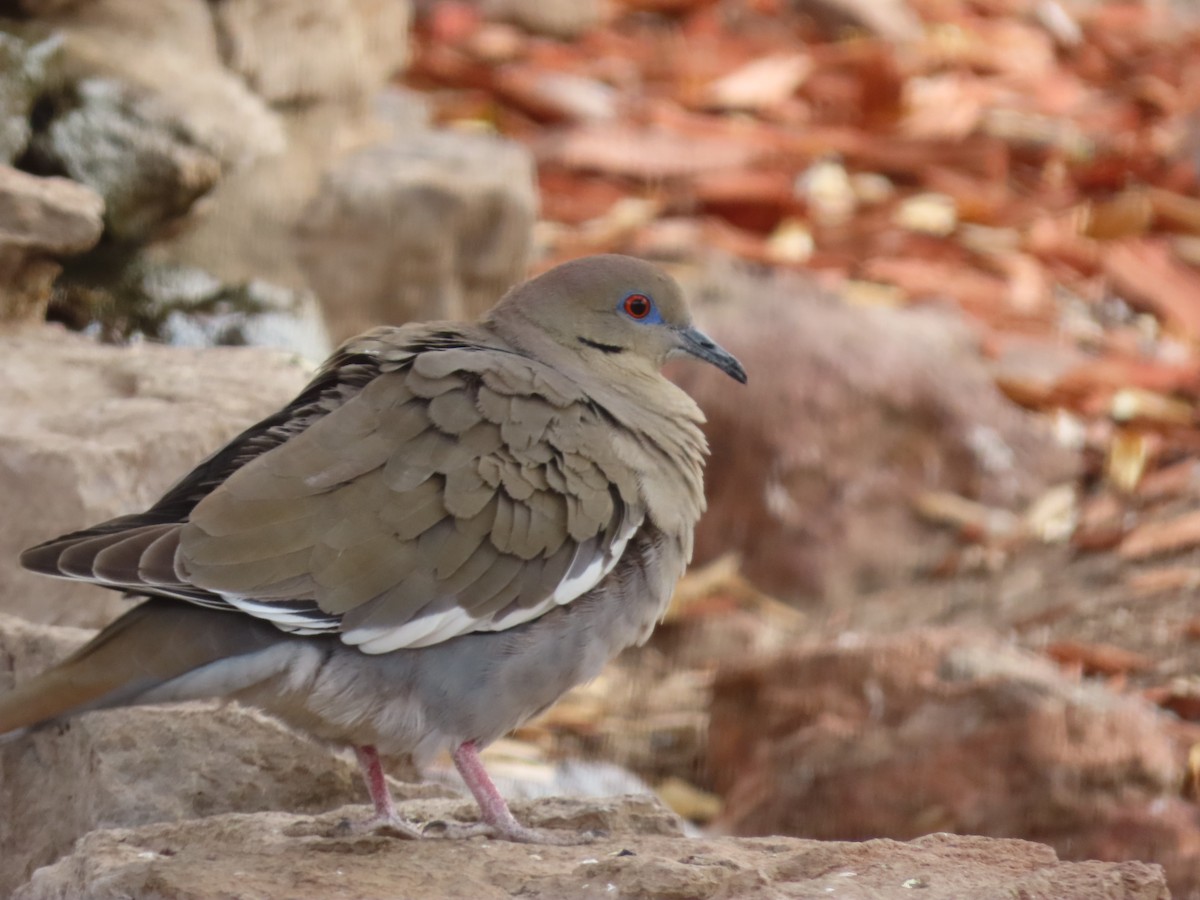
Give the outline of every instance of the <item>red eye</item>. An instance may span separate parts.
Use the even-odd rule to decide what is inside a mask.
[[[624,301],[624,311],[632,318],[640,320],[646,318],[650,313],[652,308],[652,304],[649,298],[642,294],[635,293],[628,296]]]

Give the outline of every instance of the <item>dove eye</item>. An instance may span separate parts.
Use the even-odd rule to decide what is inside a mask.
[[[626,297],[623,302],[622,307],[624,313],[633,319],[641,321],[647,319],[650,315],[654,308],[653,303],[649,297],[643,294],[635,293]]]

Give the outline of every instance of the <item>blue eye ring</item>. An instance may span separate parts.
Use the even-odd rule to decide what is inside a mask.
[[[662,319],[651,297],[643,293],[635,292],[626,296],[618,307],[623,314],[636,322],[652,324],[661,323]]]

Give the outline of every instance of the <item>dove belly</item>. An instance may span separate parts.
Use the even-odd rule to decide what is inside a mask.
[[[227,696],[266,711],[323,740],[358,745],[373,745],[385,753],[413,753],[419,761],[470,739],[484,746],[546,708],[572,687],[592,679],[622,650],[646,639],[661,616],[684,563],[682,553],[636,541],[611,574],[589,593],[528,623],[499,632],[475,632],[433,646],[368,655],[332,636],[294,637],[281,635],[275,646],[196,669],[150,691],[139,702],[164,702],[202,697]]]

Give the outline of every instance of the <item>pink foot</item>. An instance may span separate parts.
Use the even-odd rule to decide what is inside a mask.
[[[429,823],[426,833],[448,839],[457,839],[484,836],[520,843],[559,845],[563,846],[590,843],[598,837],[594,832],[579,833],[530,828],[519,823],[512,814],[506,802],[486,772],[473,740],[460,745],[452,754],[457,769],[479,805],[482,821],[474,824],[442,823]]]
[[[372,746],[355,747],[356,756],[365,782],[374,807],[374,817],[356,826],[354,831],[365,832],[389,831],[409,839],[421,839],[424,835],[420,827],[401,817],[396,809],[389,790],[377,750]]]

